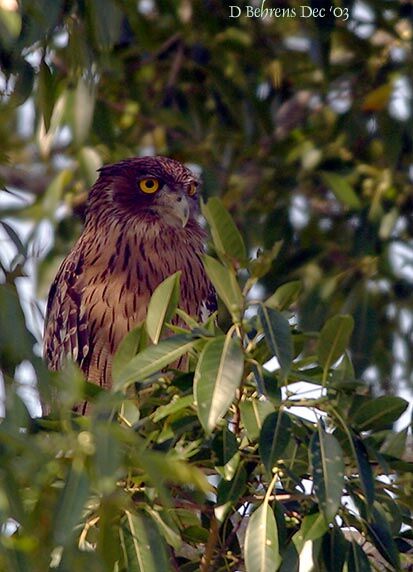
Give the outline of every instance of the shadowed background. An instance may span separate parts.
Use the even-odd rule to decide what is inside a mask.
[[[298,321],[305,329],[318,329],[329,316],[340,311],[353,314],[356,324],[351,344],[356,373],[370,380],[379,391],[393,392],[412,385],[412,204],[412,6],[408,3],[393,3],[377,0],[341,3],[350,13],[348,20],[333,17],[328,11],[325,18],[230,18],[229,6],[210,0],[191,2],[37,0],[22,3],[20,12],[14,0],[1,0],[0,5],[1,104],[0,109],[1,249],[1,278],[20,287],[28,324],[38,340],[41,333],[42,302],[55,271],[80,231],[86,193],[100,165],[134,155],[165,154],[201,168],[205,197],[220,194],[247,240],[251,255],[283,239],[282,251],[255,294],[259,297],[287,280],[300,279],[304,287],[297,308]],[[39,348],[26,330],[16,301],[2,291],[0,302],[2,329],[0,340],[2,367],[10,372],[24,360],[36,363]],[[295,2],[277,2],[277,8],[298,8]],[[25,272],[32,276],[29,286],[18,276]]]
[[[229,3],[210,0],[0,0],[0,380],[4,380],[7,414],[0,427],[0,568],[11,570],[142,570],[137,558],[143,549],[153,565],[144,570],[164,572],[172,555],[177,570],[203,570],[242,569],[245,555],[248,570],[277,568],[279,538],[285,572],[294,570],[299,558],[309,568],[317,558],[321,569],[370,569],[363,551],[374,545],[390,566],[399,570],[398,550],[405,556],[411,549],[411,470],[408,428],[392,430],[408,402],[385,394],[412,392],[413,203],[412,120],[413,9],[410,3],[379,0],[334,2],[346,17],[300,18],[300,3],[268,0],[264,5],[284,9],[284,17],[245,18],[246,2],[232,2],[245,12],[242,18],[230,18]],[[105,392],[96,399],[97,408],[90,418],[71,419],[70,409],[85,389],[81,375],[70,367],[59,374],[47,372],[40,356],[45,297],[59,265],[81,232],[86,196],[99,167],[134,155],[170,155],[202,174],[204,199],[219,195],[240,229],[253,262],[242,267],[240,282],[247,280],[247,266],[259,280],[250,297],[267,300],[257,318],[250,305],[245,320],[252,338],[257,333],[257,348],[243,353],[231,338],[234,330],[224,305],[220,306],[219,319],[235,356],[223,370],[236,398],[224,420],[217,415],[205,432],[205,416],[194,416],[193,374],[178,376],[172,384],[148,382],[139,396]],[[280,370],[254,382],[250,370],[252,357],[260,366],[279,351],[268,346],[269,333],[282,339],[288,355]],[[222,334],[211,340],[213,358],[196,363],[206,382],[206,403],[219,376],[212,371],[224,354]],[[328,379],[334,382],[319,402],[294,391],[283,376],[294,360],[295,378],[316,381],[314,398]],[[36,379],[46,399],[54,387],[58,390],[58,403],[52,419],[32,420],[41,410],[35,393]],[[244,251],[242,240],[214,200],[215,222]],[[292,298],[269,312],[267,297],[285,282]],[[353,321],[355,325],[350,344],[355,373],[347,356],[334,368],[330,358],[341,359]],[[214,494],[218,508],[233,507],[220,531],[215,521]],[[223,267],[224,276],[233,276],[242,255]],[[119,424],[105,421],[110,407],[122,414]],[[243,398],[239,412],[237,391],[245,367]],[[271,565],[257,567],[254,555],[266,555]],[[310,407],[319,427],[302,418]],[[263,514],[274,530],[255,524]],[[326,7],[326,2],[307,1],[311,9]],[[120,389],[136,382],[134,369]],[[192,552],[180,555],[181,540]],[[247,521],[253,533],[243,542]],[[345,539],[342,529],[359,531]],[[205,476],[218,487],[212,494]]]

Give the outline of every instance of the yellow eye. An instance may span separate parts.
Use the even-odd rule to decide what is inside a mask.
[[[140,190],[144,192],[144,193],[151,194],[156,192],[159,188],[160,184],[159,185],[159,180],[155,178],[146,178],[139,181],[139,186]]]
[[[197,186],[195,184],[191,184],[188,190],[188,195],[192,197],[193,196],[195,195],[197,190]]]

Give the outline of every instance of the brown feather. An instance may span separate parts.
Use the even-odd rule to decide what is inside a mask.
[[[136,175],[142,173],[160,177],[167,182],[168,192],[177,192],[197,179],[181,164],[166,158],[142,158],[131,160],[103,168],[100,178],[91,190],[85,228],[80,238],[61,266],[49,294],[44,344],[45,357],[51,370],[60,369],[67,354],[74,358],[83,370],[88,380],[106,388],[110,388],[112,359],[120,342],[128,331],[145,319],[149,300],[155,288],[171,274],[181,270],[181,307],[189,314],[199,319],[205,318],[205,311],[214,311],[215,297],[213,289],[205,274],[201,259],[204,250],[205,234],[196,219],[197,205],[196,201],[190,202],[190,217],[185,227],[173,224],[173,219],[163,215],[164,203],[158,198],[150,199],[136,194]],[[83,414],[88,408],[83,403],[78,409]]]

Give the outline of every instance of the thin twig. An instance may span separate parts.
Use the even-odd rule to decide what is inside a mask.
[[[208,541],[206,545],[205,552],[202,558],[200,568],[200,572],[208,572],[213,559],[215,548],[218,541],[218,535],[219,529],[218,522],[214,513],[211,516],[211,522],[209,534]]]

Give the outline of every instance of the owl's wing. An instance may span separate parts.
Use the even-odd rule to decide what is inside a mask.
[[[50,369],[55,370],[61,369],[65,358],[69,356],[80,365],[86,371],[88,358],[91,354],[90,341],[86,314],[81,310],[82,288],[82,276],[84,260],[80,248],[75,248],[63,262],[51,287],[48,298],[44,342],[44,355]]]
[[[205,322],[211,314],[218,310],[216,293],[215,290],[211,284],[210,284],[207,292],[207,296],[201,301],[199,309],[199,318],[201,322]]]

